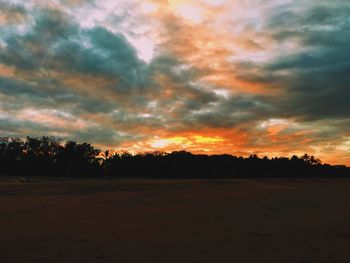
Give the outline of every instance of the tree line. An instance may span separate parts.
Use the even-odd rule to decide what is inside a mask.
[[[248,157],[239,157],[227,154],[217,155],[196,155],[186,151],[141,153],[134,155],[126,151],[122,152],[102,151],[89,143],[80,143],[73,141],[67,141],[54,137],[43,136],[39,138],[33,137],[26,137],[26,139],[5,137],[0,137],[0,175],[29,176],[96,177],[145,178],[281,178],[346,177],[350,176],[350,168],[343,166],[334,166],[322,163],[318,158],[305,154],[301,157],[295,156],[291,157],[259,158],[256,154]]]

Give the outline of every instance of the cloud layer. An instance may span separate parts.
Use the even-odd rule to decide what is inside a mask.
[[[51,135],[94,143],[102,147],[142,151],[186,149],[193,152],[273,155],[314,154],[328,162],[350,164],[348,154],[350,150],[350,50],[350,3],[344,0],[328,1],[253,0],[249,1],[224,0],[210,1],[171,0],[127,1],[61,0],[31,1],[0,0],[0,132],[2,136]]]

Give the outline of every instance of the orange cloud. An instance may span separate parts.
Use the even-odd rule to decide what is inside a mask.
[[[25,21],[26,15],[22,12],[13,8],[6,8],[6,6],[0,9],[0,25],[17,24],[23,23]]]
[[[160,129],[157,131],[153,131],[153,133],[148,135],[146,140],[134,142],[125,142],[118,146],[117,150],[127,150],[134,153],[148,151],[163,151],[168,152],[180,150],[184,150],[199,154],[207,153],[205,154],[221,154],[223,153],[242,154],[242,149],[247,140],[247,134],[241,131],[232,129],[230,130],[209,129],[204,132],[195,131],[177,132],[171,132]]]
[[[70,114],[56,110],[48,109],[42,109],[26,108],[17,113],[16,118],[17,120],[26,121],[30,120],[30,121],[41,125],[47,127],[52,128],[69,130],[74,131],[86,129],[87,127],[91,127],[93,123],[82,120],[83,119],[76,118]]]
[[[262,52],[262,46],[257,42],[252,40],[253,35],[249,31],[232,34],[223,19],[228,15],[226,10],[231,9],[240,4],[235,1],[221,5],[209,4],[204,1],[189,1],[175,0],[173,1],[152,1],[159,5],[159,11],[154,13],[153,17],[161,23],[163,31],[159,36],[159,47],[162,51],[173,55],[178,58],[186,64],[196,69],[199,73],[198,80],[205,84],[209,84],[235,92],[243,93],[266,94],[275,95],[276,88],[271,89],[271,85],[267,85],[256,81],[242,80],[240,70],[232,60],[239,58],[244,60],[261,59],[266,53]],[[266,45],[270,44],[266,38],[261,40]],[[188,11],[181,15],[182,8],[184,8]],[[188,19],[193,15],[192,19]]]
[[[16,70],[12,67],[10,67],[4,64],[0,64],[0,76],[5,77],[12,77],[14,76],[14,72]]]

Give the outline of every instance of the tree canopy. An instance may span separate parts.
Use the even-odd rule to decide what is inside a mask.
[[[4,137],[0,137],[0,175],[41,176],[54,176],[77,177],[93,176],[97,177],[112,176],[126,178],[133,177],[156,178],[302,178],[325,177],[341,177],[350,176],[350,168],[343,166],[333,166],[323,163],[315,157],[305,154],[301,157],[295,156],[290,157],[259,158],[256,154],[248,157],[239,157],[227,154],[219,155],[197,155],[184,151],[177,151],[169,153],[161,152],[141,153],[134,155],[126,151],[115,153],[111,150],[101,151],[89,143],[80,143],[73,141],[64,141],[58,138],[44,136],[39,138],[29,137],[25,139]]]

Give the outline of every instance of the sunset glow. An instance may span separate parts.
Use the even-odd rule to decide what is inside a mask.
[[[0,0],[0,136],[53,135],[80,141],[88,141],[100,147],[134,152],[187,150],[195,153],[248,155],[253,154],[273,156],[311,153],[326,162],[350,165],[350,91],[349,86],[350,4],[346,1],[302,1],[280,0],[263,1],[211,0],[104,0],[65,0],[29,1]]]

